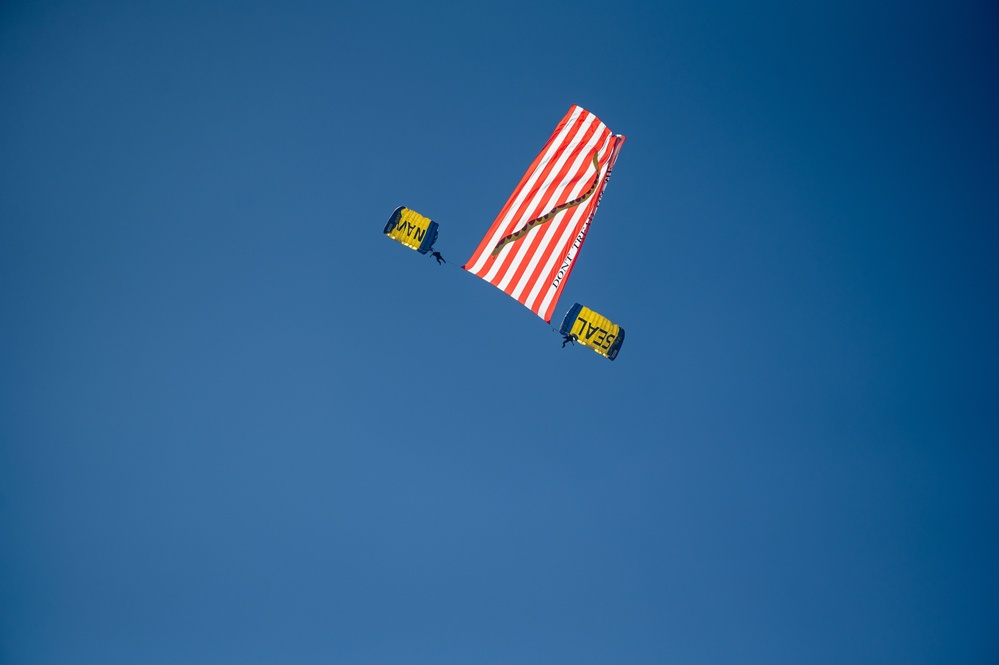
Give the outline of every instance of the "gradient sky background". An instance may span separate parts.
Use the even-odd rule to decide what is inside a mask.
[[[996,2],[510,2],[506,3],[174,2],[5,2],[0,10],[0,660],[6,663],[378,663],[391,664],[996,663],[999,649],[999,12]],[[628,339],[615,363],[580,347],[563,349],[548,325],[493,287],[459,270],[552,130],[574,102],[628,138],[554,320],[578,300],[626,327]],[[382,226],[398,204],[438,220],[446,268],[383,237]]]

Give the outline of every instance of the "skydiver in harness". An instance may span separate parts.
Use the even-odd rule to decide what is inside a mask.
[[[444,260],[440,252],[436,251],[431,248],[431,254],[437,261],[438,265],[441,265],[447,262]]]
[[[569,333],[563,335],[562,349],[568,343],[572,343],[574,346],[574,343],[577,338],[575,334]]]

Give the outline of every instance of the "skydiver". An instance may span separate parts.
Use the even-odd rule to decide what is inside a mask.
[[[567,343],[571,343],[574,345],[575,340],[577,339],[575,334],[567,333],[563,335],[562,349]]]
[[[438,265],[440,265],[447,262],[443,259],[443,258],[440,252],[433,250],[432,249],[431,254],[437,261]]]

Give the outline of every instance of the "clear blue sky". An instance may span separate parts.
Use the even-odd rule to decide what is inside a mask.
[[[999,8],[994,2],[541,2],[479,3],[175,2],[5,2],[0,10],[0,663],[693,664],[995,663],[999,647]],[[443,267],[384,238],[381,227],[396,205],[410,206],[440,223],[439,250],[457,266],[467,259],[554,126],[574,102],[628,138],[556,317],[578,300],[625,326],[628,340],[615,363],[579,347],[563,349],[550,327],[500,291],[453,266]]]

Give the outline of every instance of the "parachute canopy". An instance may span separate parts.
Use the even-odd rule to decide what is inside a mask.
[[[613,134],[596,116],[574,104],[559,124],[506,203],[464,268],[510,295],[548,322],[574,265],[625,137]]]
[[[616,357],[624,341],[625,333],[623,328],[577,302],[566,314],[561,324],[559,332],[564,335],[570,335],[582,344],[613,361]]]
[[[385,226],[384,233],[391,238],[420,253],[425,254],[430,251],[438,236],[438,224],[426,217],[401,205],[395,210]]]

